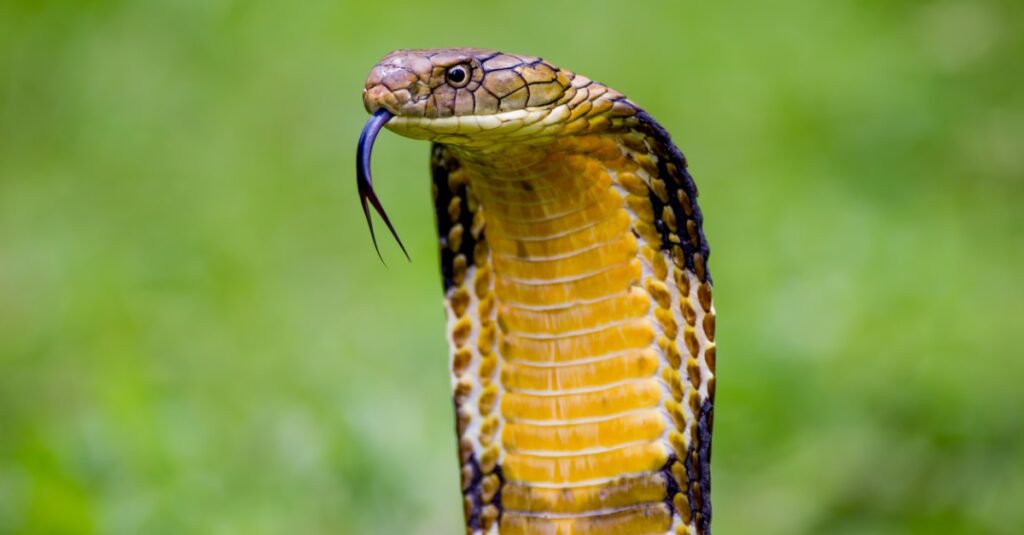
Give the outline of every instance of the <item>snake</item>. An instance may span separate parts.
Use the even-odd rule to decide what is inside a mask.
[[[370,70],[361,98],[370,118],[359,139],[356,159],[358,194],[376,248],[370,206],[406,252],[374,189],[370,165],[374,140],[383,128],[406,137],[431,142],[430,164],[443,293],[463,511],[467,534],[711,534],[711,445],[715,388],[715,315],[703,217],[687,161],[664,128],[643,109],[612,88],[536,57],[472,48],[398,50],[387,55]]]

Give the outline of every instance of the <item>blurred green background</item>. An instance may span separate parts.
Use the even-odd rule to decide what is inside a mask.
[[[457,534],[461,522],[446,352],[425,144],[382,134],[375,164],[380,193],[414,258],[408,265],[390,240],[384,240],[385,270],[373,252],[353,186],[355,141],[366,116],[359,97],[365,75],[380,57],[394,48],[473,45],[539,55],[615,87],[645,107],[673,133],[701,187],[719,315],[719,380],[714,461],[716,534],[1016,534],[1024,532],[1024,217],[1024,6],[1018,0],[695,2],[463,2],[11,1],[0,2],[0,534],[250,533]]]

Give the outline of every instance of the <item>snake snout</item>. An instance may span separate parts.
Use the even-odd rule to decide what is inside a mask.
[[[381,108],[386,109],[393,114],[398,115],[401,103],[395,94],[387,87],[383,85],[375,85],[364,90],[363,96],[364,106],[368,112],[372,114]]]
[[[399,56],[390,56],[372,69],[366,81],[363,94],[364,104],[368,112],[372,113],[378,109],[384,108],[399,116],[407,116],[422,115],[421,107],[416,103],[430,95],[430,87],[423,83],[423,76],[429,77],[431,72],[428,61],[426,69],[411,58]]]

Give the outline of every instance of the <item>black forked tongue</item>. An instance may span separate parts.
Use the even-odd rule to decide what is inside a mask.
[[[375,236],[368,204],[372,204],[375,210],[380,216],[395,239],[408,260],[411,260],[406,250],[373,189],[370,163],[374,142],[380,130],[394,115],[383,107],[374,112],[362,130],[358,143],[356,164],[357,178],[357,185],[361,203],[367,222],[375,249],[383,264],[383,260]]]

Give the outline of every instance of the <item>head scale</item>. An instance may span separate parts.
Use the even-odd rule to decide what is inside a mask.
[[[573,75],[539,58],[478,49],[431,49],[427,50],[400,50],[387,55],[373,68],[366,82],[363,97],[365,108],[371,113],[381,108],[387,109],[399,119],[415,123],[429,129],[432,122],[441,119],[452,119],[437,122],[442,128],[459,117],[466,134],[481,133],[474,130],[474,117],[499,117],[505,113],[529,110],[535,112],[550,110],[571,96]]]

